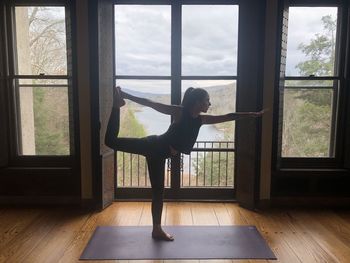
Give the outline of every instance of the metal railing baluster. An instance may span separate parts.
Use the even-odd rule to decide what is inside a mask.
[[[188,161],[186,160],[184,155],[181,155],[180,167],[181,187],[231,187],[233,182],[231,165],[232,157],[231,152],[234,153],[234,143],[229,141],[197,141],[194,148],[188,157]],[[148,178],[148,172],[146,160],[143,156],[138,155],[134,161],[135,154],[122,152],[115,155],[117,164],[122,163],[122,168],[121,165],[115,167],[123,174],[117,176],[117,187],[148,187],[149,183]],[[166,159],[165,174],[166,178],[164,179],[166,187],[170,187],[171,171],[171,163],[169,159]],[[142,172],[144,177],[144,183],[142,183]],[[142,171],[142,167],[144,164],[144,171]],[[192,181],[193,176],[197,177]],[[184,177],[188,175],[188,179]]]

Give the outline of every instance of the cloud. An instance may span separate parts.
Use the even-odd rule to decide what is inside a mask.
[[[199,6],[195,6],[183,6],[182,14],[183,18],[182,33],[182,75],[237,75],[237,48],[238,26],[238,6]]]
[[[182,74],[203,76],[210,75],[237,75],[238,6],[232,5],[184,5],[182,11]],[[116,74],[123,75],[147,75],[170,76],[171,72],[171,7],[167,5],[116,5],[115,9],[116,29]],[[287,69],[287,74],[294,75],[298,73],[295,67],[299,62],[306,60],[305,56],[298,48],[300,43],[309,43],[316,33],[324,32],[321,17],[330,14],[335,18],[337,17],[337,7],[291,7],[289,14]],[[159,82],[155,81],[153,86],[158,86]],[[146,86],[152,86],[149,82]],[[142,84],[136,84],[141,88]]]
[[[116,41],[116,73],[119,75],[170,75],[171,30],[170,14],[171,14],[170,6],[159,6],[117,5],[115,9]]]
[[[149,6],[135,5],[116,5],[115,9],[116,37],[116,74],[121,75],[170,75],[171,35],[171,11],[170,6],[159,6],[153,5]],[[197,5],[193,6],[187,5],[183,7],[183,38],[182,45],[183,75],[236,75],[237,53],[238,6],[201,6]]]

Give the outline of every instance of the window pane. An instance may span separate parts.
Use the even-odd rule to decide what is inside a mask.
[[[211,105],[209,109],[207,114],[219,115],[234,112],[236,107],[236,81],[230,80],[182,80],[182,96],[188,87],[203,88],[209,93]],[[209,125],[203,125],[200,130],[197,141],[233,141],[234,138],[235,124],[234,122],[226,122],[221,124]]]
[[[134,137],[138,138],[156,134],[157,135],[164,133],[169,127],[171,119],[169,115],[162,114],[152,109],[130,101],[125,99],[126,105],[121,108],[120,117],[121,121],[119,135],[121,137]],[[148,188],[151,186],[149,179],[147,165],[145,157],[138,155],[120,152],[118,152],[117,155],[118,172],[117,183],[117,187],[144,187]],[[150,99],[154,101],[170,104],[170,81],[164,80],[124,80],[118,79],[116,85],[121,86],[122,90],[136,96]],[[167,168],[169,164],[167,159],[165,167],[165,177],[164,181],[165,187],[170,187],[170,174]]]
[[[311,75],[320,76],[330,76],[335,75],[334,71],[337,28],[337,7],[289,7],[289,13],[287,51],[286,75],[301,76],[307,76]]]
[[[284,94],[283,132],[282,141],[282,157],[330,157],[331,143],[332,115],[332,111],[333,89],[323,89],[319,90],[311,89],[285,89]]]
[[[33,7],[15,7],[16,23],[16,45],[18,74],[23,75],[35,75],[43,73],[47,75],[67,75],[67,63],[66,36],[65,7],[52,7],[37,6]]]
[[[19,122],[21,134],[20,135],[20,155],[68,155],[70,154],[68,100],[68,87],[34,87],[35,84],[33,80],[23,80],[20,84],[33,84],[33,87],[27,87],[19,86],[19,113],[20,115]]]
[[[238,28],[238,6],[232,5],[184,5],[182,9],[182,75],[217,76],[235,76],[237,73],[237,50]]]
[[[192,188],[197,187],[201,187],[232,188],[234,185],[234,152],[218,152],[200,151],[202,152],[191,151],[190,158],[186,155],[182,155],[183,157],[183,163],[181,171],[181,188],[190,187]],[[211,144],[206,144],[206,148],[211,148]]]
[[[327,87],[332,88],[337,82],[338,81],[330,80],[286,80],[285,83],[285,87]]]
[[[211,152],[211,150],[221,148],[221,149],[234,148],[235,121],[212,125],[202,125],[194,148],[203,148],[210,151],[204,151],[198,152],[192,151],[190,155],[182,155],[181,186],[184,187],[233,187],[234,161],[234,154],[231,152]],[[230,80],[182,80],[182,98],[187,87],[204,88],[209,94],[211,106],[206,114],[219,115],[234,112],[236,107],[236,81]]]
[[[20,86],[26,85],[27,86],[32,86],[45,85],[49,85],[58,86],[56,85],[63,86],[68,86],[68,82],[67,79],[19,79],[18,82]]]
[[[171,120],[170,115],[166,115],[158,112],[148,107],[126,100],[127,105],[121,108],[121,124],[119,136],[124,137],[142,137],[155,134],[158,135],[163,133],[168,129]],[[170,96],[170,81],[164,80],[117,80],[117,86],[121,86],[122,90],[126,92],[139,97],[151,99],[151,100],[163,103],[170,104],[171,101]]]
[[[144,5],[115,5],[115,33],[116,55],[116,75],[170,75],[170,60],[171,38],[171,11],[170,6]]]

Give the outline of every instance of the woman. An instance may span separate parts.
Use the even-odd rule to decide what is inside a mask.
[[[161,219],[163,204],[164,180],[164,169],[165,161],[168,157],[182,153],[189,154],[197,138],[200,126],[204,124],[212,124],[235,120],[245,117],[258,117],[262,115],[264,111],[256,112],[250,112],[232,113],[217,116],[200,114],[206,113],[211,105],[209,95],[204,89],[198,88],[188,88],[185,93],[181,105],[168,105],[152,101],[148,99],[137,97],[122,91],[120,87],[114,88],[113,102],[113,106],[106,132],[105,140],[105,144],[116,151],[122,151],[146,156],[152,189],[152,218],[153,224],[152,237],[156,239],[170,241],[174,240],[173,236],[163,231],[161,227]],[[120,107],[125,104],[124,99],[128,99],[137,103],[154,109],[159,112],[172,116],[174,120],[167,131],[163,134],[159,136],[154,135],[143,138],[118,138],[120,122]]]

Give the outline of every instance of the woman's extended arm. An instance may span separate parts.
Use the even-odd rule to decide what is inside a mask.
[[[123,91],[121,91],[122,97],[126,99],[128,99],[139,104],[152,108],[155,110],[164,114],[171,115],[175,115],[180,113],[182,107],[178,105],[169,105],[160,103],[144,98],[137,97]]]
[[[263,111],[255,112],[239,112],[231,113],[223,115],[201,115],[202,123],[203,124],[213,124],[220,123],[224,122],[237,120],[242,118],[251,117],[259,117],[267,110],[261,110]]]

